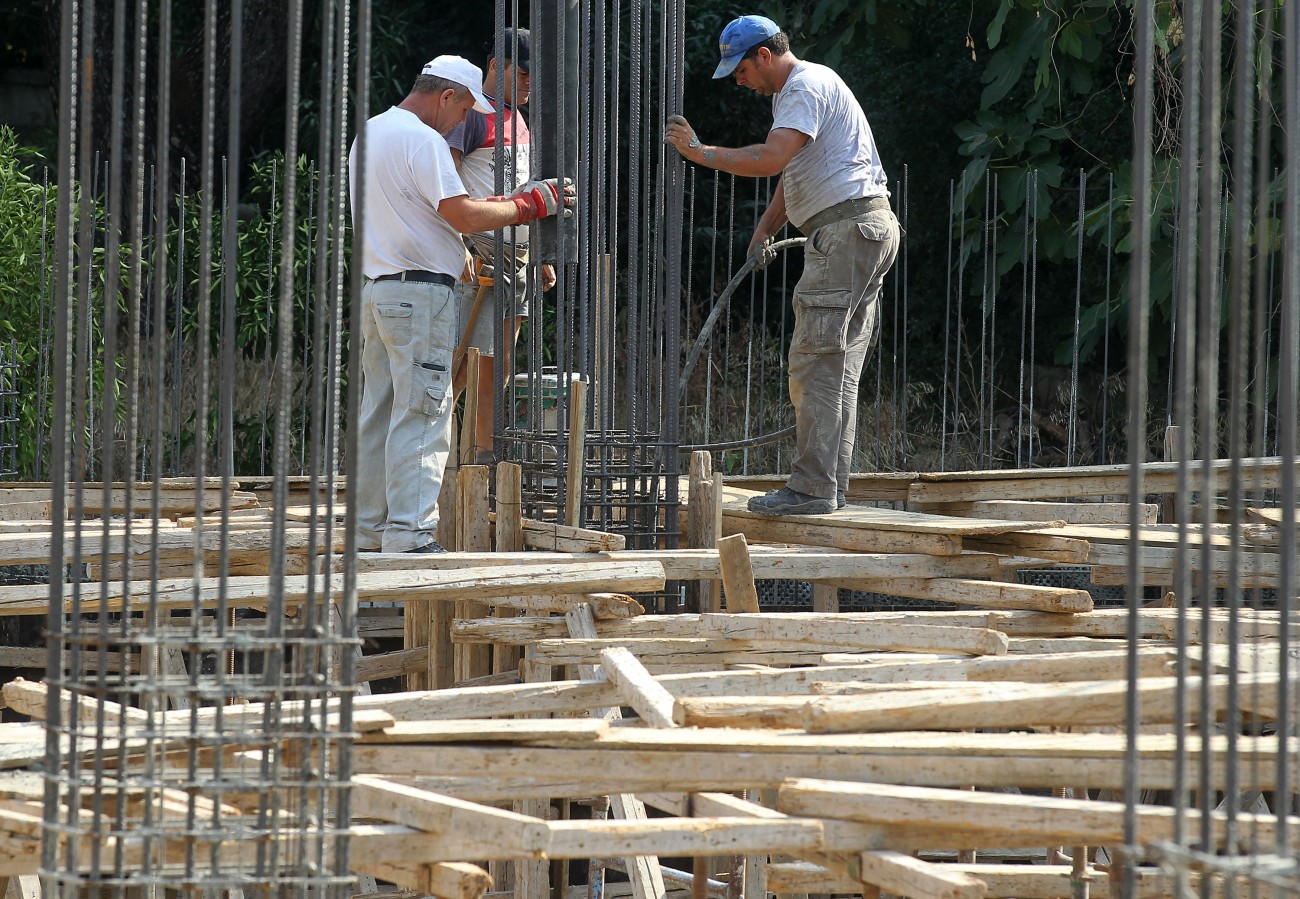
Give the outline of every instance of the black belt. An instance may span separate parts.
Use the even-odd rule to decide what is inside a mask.
[[[809,237],[820,228],[833,223],[856,217],[867,212],[891,209],[888,197],[870,197],[847,200],[827,208],[811,216],[799,229],[805,236]]]
[[[403,271],[403,272],[380,275],[372,280],[377,281],[394,281],[428,283],[436,284],[450,288],[454,287],[457,279],[448,274],[414,270]]]

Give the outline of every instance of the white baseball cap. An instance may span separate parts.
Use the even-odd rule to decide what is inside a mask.
[[[493,112],[493,106],[482,92],[483,76],[481,69],[463,57],[451,55],[443,55],[433,59],[424,65],[421,74],[439,77],[465,87],[470,91],[475,100],[475,110],[485,114]]]

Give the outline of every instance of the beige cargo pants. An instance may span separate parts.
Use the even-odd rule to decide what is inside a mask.
[[[805,243],[805,267],[793,296],[794,326],[789,356],[789,390],[796,417],[796,451],[787,485],[795,491],[835,501],[837,489],[847,491],[856,430],[858,386],[864,362],[879,333],[879,301],[885,277],[896,260],[900,238],[899,223],[891,210],[876,210],[818,228]]]

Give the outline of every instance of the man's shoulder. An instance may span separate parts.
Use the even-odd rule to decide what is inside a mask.
[[[822,91],[830,89],[837,89],[845,85],[843,80],[835,70],[823,64],[801,60],[791,75],[787,85],[795,89]]]

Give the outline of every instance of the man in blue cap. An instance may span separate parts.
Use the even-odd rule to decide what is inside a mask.
[[[786,486],[750,500],[749,510],[768,515],[829,513],[845,504],[856,429],[858,387],[864,361],[878,334],[878,302],[884,279],[896,259],[900,237],[899,223],[890,208],[887,180],[869,124],[856,98],[838,75],[826,66],[799,60],[791,52],[788,38],[770,18],[751,15],[735,19],[723,29],[715,78],[734,77],[738,85],[773,98],[773,124],[764,142],[736,149],[704,145],[682,116],[669,117],[664,137],[689,161],[748,178],[781,175],[771,202],[758,223],[748,249],[758,269],[771,261],[770,241],[789,220],[806,236],[804,270],[793,296],[794,325],[789,356],[789,389],[796,416],[796,452]]]

